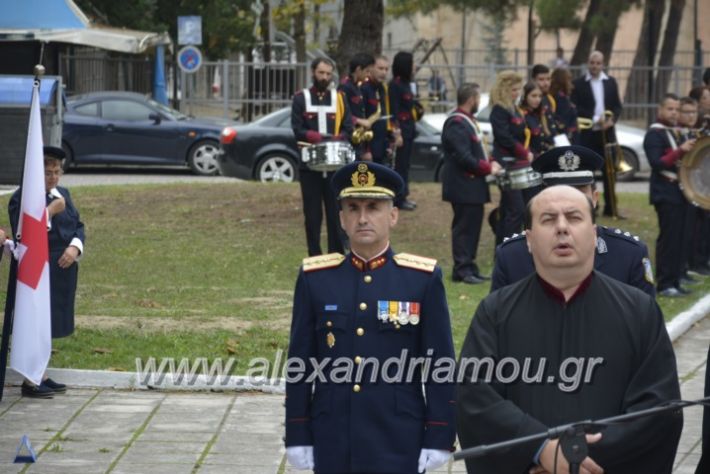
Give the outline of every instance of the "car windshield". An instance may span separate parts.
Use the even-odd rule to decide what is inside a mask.
[[[147,99],[147,101],[151,107],[158,109],[162,114],[169,116],[177,120],[187,120],[188,116],[178,111],[160,103],[152,99]]]
[[[427,122],[423,120],[422,120],[417,123],[419,128],[427,134],[436,135],[440,134],[440,131],[438,130],[433,126]]]
[[[251,123],[251,125],[256,126],[278,126],[281,122],[285,120],[287,115],[290,115],[290,107],[286,107],[275,111],[268,114],[262,117]]]

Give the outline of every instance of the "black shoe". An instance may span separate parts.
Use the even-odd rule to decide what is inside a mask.
[[[404,200],[399,207],[399,209],[408,211],[412,211],[416,209],[416,203],[413,202],[408,200]]]
[[[49,388],[51,390],[58,394],[67,392],[66,391],[66,385],[64,384],[58,383],[49,378],[48,378],[43,381],[42,380],[41,386],[45,386]]]
[[[31,398],[41,398],[43,399],[52,398],[55,393],[52,389],[48,387],[43,384],[37,385],[39,386],[32,385],[24,381],[21,388],[21,392],[23,396]]]
[[[687,273],[690,274],[698,276],[710,276],[710,267],[707,267],[699,266],[697,267],[693,267],[689,269]]]
[[[684,286],[679,285],[677,287],[676,285],[676,290],[683,295],[687,295],[692,293],[693,291],[683,287]]]
[[[455,282],[462,282],[468,284],[478,284],[483,283],[484,280],[477,277],[473,275],[467,275],[463,277],[455,276],[451,278]]]
[[[483,281],[487,281],[491,279],[491,277],[486,275],[482,275],[481,273],[475,273],[472,275],[479,279]]]
[[[679,292],[679,290],[673,287],[670,287],[663,290],[660,290],[658,293],[659,296],[670,298],[674,298],[683,296],[683,294]]]

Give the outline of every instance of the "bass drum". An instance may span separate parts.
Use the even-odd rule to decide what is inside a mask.
[[[699,139],[693,148],[681,161],[679,172],[679,183],[682,191],[687,199],[693,204],[706,210],[710,210],[710,135]]]

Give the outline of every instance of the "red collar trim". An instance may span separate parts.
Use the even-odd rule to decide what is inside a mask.
[[[365,260],[357,255],[354,251],[351,252],[350,259],[351,264],[357,269],[362,272],[374,270],[383,267],[388,260],[390,247],[389,248],[389,244],[381,253],[374,257],[369,260]]]
[[[580,284],[575,292],[568,301],[566,301],[563,293],[557,288],[545,280],[538,274],[537,278],[546,294],[553,299],[562,305],[565,306],[569,305],[573,300],[584,293],[591,283],[594,272],[591,272]]]

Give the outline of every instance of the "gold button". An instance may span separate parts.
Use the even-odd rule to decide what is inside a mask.
[[[330,321],[327,321],[326,326],[328,327],[332,327],[333,325],[334,324]]]
[[[356,384],[353,387],[353,391],[356,393],[360,392],[361,388],[360,385]]]
[[[365,302],[361,302],[363,303],[360,303],[359,308],[361,311],[365,311],[367,308],[367,304]]]
[[[356,356],[354,359],[354,361],[356,364],[360,364],[362,360],[360,356]]]
[[[359,336],[363,336],[365,332],[363,328],[357,328],[356,333]]]
[[[364,282],[367,283],[371,283],[372,281],[372,276],[368,275],[364,276]]]

